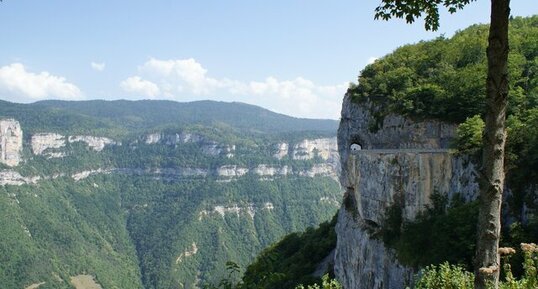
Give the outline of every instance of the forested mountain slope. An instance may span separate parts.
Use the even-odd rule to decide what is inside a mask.
[[[327,133],[332,136],[337,127],[337,121],[331,120],[304,119],[292,117],[272,112],[263,108],[243,103],[233,103],[209,101],[200,101],[184,103],[160,100],[129,101],[125,100],[109,101],[98,100],[82,101],[60,101],[49,100],[28,104],[18,104],[0,101],[0,115],[17,119],[30,132],[37,130],[44,130],[50,132],[95,134],[121,137],[151,129],[178,128],[195,124],[207,126],[216,125],[224,126],[248,132],[272,134],[279,133],[306,132]]]
[[[32,104],[17,104],[2,102],[0,108],[0,197],[2,232],[0,236],[0,283],[9,288],[24,288],[32,284],[41,284],[38,288],[71,288],[71,277],[88,275],[104,288],[190,288],[219,279],[225,274],[225,261],[232,260],[244,267],[264,248],[290,232],[299,231],[327,220],[336,212],[341,196],[340,188],[336,180],[339,169],[335,135],[336,121],[296,119],[244,104],[207,102],[179,103],[161,101],[73,102],[48,101]]]

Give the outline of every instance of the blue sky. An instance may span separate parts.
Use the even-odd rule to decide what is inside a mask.
[[[91,1],[56,0],[43,1],[19,0],[4,0],[0,5],[0,99],[18,102],[31,102],[44,99],[166,99],[185,101],[205,99],[246,102],[293,116],[315,118],[338,118],[343,94],[350,81],[355,81],[360,70],[371,60],[384,55],[402,45],[436,37],[442,34],[447,36],[474,23],[487,23],[489,16],[489,0],[479,0],[454,15],[442,14],[440,31],[425,32],[421,21],[409,26],[400,20],[373,21],[374,8],[379,4],[379,0],[343,0],[339,1],[303,0],[299,1],[195,0],[188,1],[170,0],[141,1],[137,0]],[[538,14],[537,0],[512,0],[512,16],[525,16]]]

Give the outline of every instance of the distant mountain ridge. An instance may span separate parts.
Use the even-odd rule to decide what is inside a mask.
[[[67,113],[67,117],[73,118],[76,114],[86,121],[92,121],[103,127],[117,126],[131,130],[145,130],[158,127],[170,127],[191,124],[211,125],[222,124],[251,132],[272,133],[281,133],[303,131],[335,132],[339,121],[331,120],[297,118],[273,112],[257,106],[236,102],[199,101],[189,102],[179,102],[163,100],[141,100],[137,101],[121,100],[107,101],[103,100],[73,101],[46,100],[30,104],[20,104],[0,101],[0,115],[11,116],[18,119],[25,127],[25,119],[15,115],[22,110],[28,113],[46,109],[50,114]],[[54,122],[54,118],[49,120]]]

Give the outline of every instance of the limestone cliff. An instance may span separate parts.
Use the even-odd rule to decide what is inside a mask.
[[[40,133],[32,135],[31,142],[32,152],[36,155],[43,155],[49,158],[65,157],[65,152],[61,151],[61,148],[65,147],[66,143],[66,139],[65,136],[55,133]]]
[[[88,147],[95,151],[101,151],[108,145],[118,144],[113,140],[109,138],[92,136],[78,135],[80,136],[69,136],[67,140],[71,143],[76,142],[82,142],[86,143]]]
[[[272,156],[280,160],[281,159],[287,156],[289,151],[289,144],[287,143],[279,143],[275,145],[276,151]]]
[[[68,155],[65,149],[67,142],[71,143],[82,142],[86,144],[91,149],[98,152],[102,151],[107,145],[121,145],[110,138],[84,135],[70,136],[67,137],[56,133],[39,133],[32,136],[31,141],[32,152],[36,155],[42,155],[48,158],[60,158]]]
[[[157,132],[156,133],[152,133],[145,136],[143,140],[146,144],[150,144],[163,143],[169,145],[175,145],[183,143],[200,143],[204,141],[203,137],[197,134],[185,132],[176,133],[168,134]]]
[[[290,154],[294,159],[307,160],[319,156],[323,162],[314,164],[309,168],[293,169],[290,165],[278,164],[252,164],[248,166],[228,165],[207,168],[193,167],[177,167],[173,166],[152,168],[126,167],[111,167],[80,170],[70,174],[64,172],[51,175],[46,173],[33,176],[25,176],[14,170],[0,170],[0,185],[14,185],[35,184],[41,180],[48,180],[60,177],[69,176],[76,181],[83,180],[92,175],[103,174],[147,175],[156,179],[161,179],[167,181],[194,178],[216,177],[219,182],[230,182],[249,174],[258,176],[260,180],[271,180],[275,177],[298,176],[314,178],[320,176],[326,176],[337,180],[340,166],[336,142],[336,138],[321,138],[319,139],[305,139],[294,145],[293,150]],[[30,144],[33,155],[43,156],[49,159],[70,156],[74,154],[70,144],[81,142],[86,144],[89,149],[99,152],[111,145],[121,146],[121,143],[109,138],[86,135],[67,136],[56,133],[36,133],[31,136]],[[236,151],[236,145],[232,144],[220,143],[206,139],[200,135],[192,133],[181,132],[172,134],[158,133],[151,133],[138,138],[131,145],[137,144],[141,141],[146,144],[158,144],[176,147],[183,144],[190,143],[196,144],[202,153],[216,157],[234,158]],[[23,144],[21,127],[16,120],[0,120],[0,144],[1,162],[11,166],[17,165],[21,158],[21,153]],[[279,150],[273,157],[280,159],[288,156],[289,143],[279,143],[273,146]]]
[[[8,166],[17,166],[21,160],[21,156],[23,141],[23,133],[20,126],[19,122],[15,120],[11,119],[0,119],[0,162]]]
[[[310,159],[314,157],[316,153],[320,157],[325,160],[328,160],[336,155],[337,155],[336,146],[336,138],[322,138],[320,139],[306,139],[300,142],[294,146],[293,155],[293,159],[303,160],[306,159]]]
[[[449,196],[459,192],[467,199],[474,199],[478,192],[475,168],[471,162],[450,153],[448,145],[455,132],[454,126],[434,121],[425,121],[417,122],[395,115],[390,115],[385,118],[376,132],[371,130],[374,119],[371,113],[374,109],[368,104],[357,104],[352,102],[347,94],[343,102],[341,122],[338,132],[338,145],[342,166],[340,180],[342,185],[346,190],[345,203],[340,211],[336,230],[338,238],[335,259],[335,274],[346,289],[403,289],[412,282],[413,270],[404,266],[398,262],[393,251],[385,246],[374,234],[384,223],[386,209],[395,204],[402,208],[404,219],[411,220],[430,203],[433,192]],[[359,144],[362,150],[351,149],[352,144]]]
[[[91,170],[84,170],[68,175],[64,173],[57,173],[52,175],[34,176],[24,176],[17,172],[12,170],[0,170],[0,186],[7,185],[21,186],[27,184],[35,184],[42,180],[48,180],[68,176],[75,181],[79,181],[87,178],[92,175],[113,174],[140,176],[146,176],[165,181],[172,181],[212,177],[216,177],[217,181],[228,182],[234,181],[250,173],[259,177],[260,180],[270,180],[274,177],[299,176],[312,178],[317,177],[330,177],[336,181],[338,173],[332,165],[323,163],[313,165],[311,168],[294,170],[288,166],[273,166],[265,164],[261,164],[251,168],[236,166],[238,165],[225,165],[211,169],[190,167],[174,167],[149,169],[141,168],[99,168]]]

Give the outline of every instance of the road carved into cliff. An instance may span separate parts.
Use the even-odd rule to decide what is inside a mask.
[[[432,149],[421,148],[417,149],[366,149],[354,151],[350,152],[353,154],[388,154],[409,153],[449,153],[453,151],[454,150],[446,149]]]

